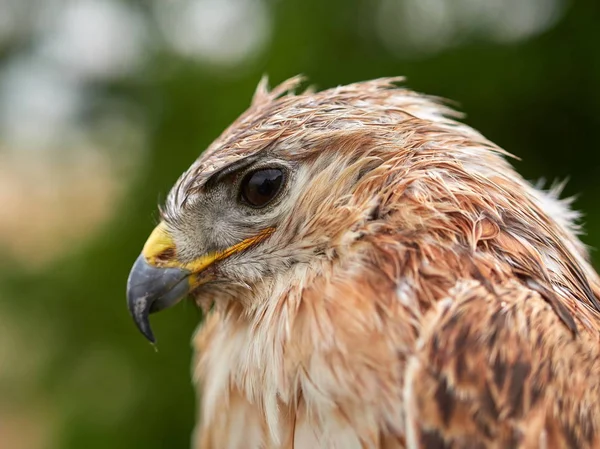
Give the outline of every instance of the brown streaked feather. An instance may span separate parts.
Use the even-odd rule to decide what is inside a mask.
[[[599,350],[597,336],[587,331],[574,338],[551,309],[538,294],[513,281],[499,287],[499,299],[472,283],[457,284],[452,301],[429,312],[431,318],[422,334],[418,352],[409,361],[405,396],[410,416],[408,426],[412,447],[428,448],[432,441],[440,448],[594,448],[600,446],[600,405],[596,399],[600,392],[597,379],[600,374]]]

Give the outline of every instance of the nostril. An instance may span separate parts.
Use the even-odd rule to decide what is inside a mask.
[[[174,259],[176,254],[175,249],[173,248],[166,248],[160,253],[155,256],[156,260],[162,262],[166,262]]]

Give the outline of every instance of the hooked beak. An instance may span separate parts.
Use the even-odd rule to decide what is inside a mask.
[[[127,284],[127,305],[136,325],[141,332],[150,342],[155,343],[155,338],[150,326],[149,314],[171,307],[187,296],[194,289],[212,278],[202,273],[211,265],[249,247],[261,241],[273,232],[274,228],[267,228],[254,237],[246,239],[223,251],[204,255],[190,262],[178,261],[176,247],[165,225],[161,223],[154,230],[147,241],[140,255],[135,262],[130,272]]]
[[[127,288],[127,305],[136,325],[143,335],[154,344],[155,339],[149,323],[149,314],[162,310],[176,304],[179,300],[187,295],[189,291],[188,277],[191,273],[185,269],[175,268],[160,268],[150,265],[143,254],[140,254],[133,266],[128,279]]]

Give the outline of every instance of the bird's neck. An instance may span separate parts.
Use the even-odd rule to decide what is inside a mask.
[[[390,246],[374,247],[367,251],[360,250],[350,257],[334,260],[324,260],[310,266],[303,264],[291,270],[288,275],[259,286],[254,293],[259,304],[250,310],[240,302],[230,301],[219,306],[209,315],[194,340],[198,356],[195,367],[203,398],[201,414],[206,417],[217,416],[225,398],[243,401],[256,414],[273,439],[281,441],[289,437],[290,419],[323,419],[344,414],[358,434],[365,425],[365,417],[372,421],[381,420],[383,416],[394,417],[387,425],[395,432],[402,433],[404,419],[401,401],[405,363],[417,341],[422,319],[434,302],[444,297],[458,273],[444,276],[435,264],[422,264],[421,255],[412,248],[403,248],[391,239]],[[322,422],[314,424],[318,427],[330,425]],[[322,417],[311,414],[318,409]],[[432,260],[439,256],[431,253]]]

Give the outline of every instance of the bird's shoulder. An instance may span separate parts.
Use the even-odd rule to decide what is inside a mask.
[[[569,329],[545,299],[536,291],[514,280],[494,287],[494,292],[475,281],[459,282],[448,297],[427,313],[414,354],[407,363],[404,395],[407,414],[406,436],[410,447],[437,448],[558,448],[567,447],[590,448],[599,446],[600,407],[598,403],[600,366],[597,333],[580,325],[577,334]]]

